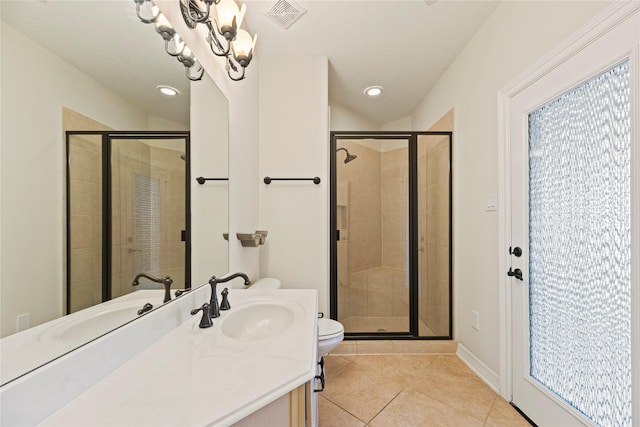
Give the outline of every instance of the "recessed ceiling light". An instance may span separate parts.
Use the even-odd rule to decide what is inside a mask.
[[[380,86],[370,86],[365,89],[364,92],[367,96],[374,97],[381,95],[384,89]]]
[[[176,96],[180,94],[179,90],[176,89],[170,86],[164,85],[160,85],[156,87],[161,93],[167,96]]]

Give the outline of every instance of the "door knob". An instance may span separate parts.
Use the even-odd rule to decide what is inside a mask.
[[[511,269],[511,267],[507,273],[507,275],[510,277],[514,277],[517,279],[522,281],[523,279],[523,275],[522,271],[518,268],[517,268],[514,270]]]
[[[519,247],[511,248],[510,246],[509,250],[509,254],[514,256],[519,257],[522,255],[522,249]]]

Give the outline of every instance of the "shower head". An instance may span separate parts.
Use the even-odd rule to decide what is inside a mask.
[[[185,154],[181,154],[180,157],[181,160],[186,160],[186,156]]]
[[[356,159],[358,157],[354,154],[347,154],[347,155],[344,161],[345,164],[351,161]]]
[[[345,164],[350,162],[351,161],[356,159],[357,157],[358,156],[354,154],[350,154],[346,148],[339,148],[335,151],[337,152],[341,150],[344,150],[346,153],[346,157],[344,161]]]

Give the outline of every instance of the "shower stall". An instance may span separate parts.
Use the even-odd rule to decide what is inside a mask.
[[[375,339],[447,339],[452,337],[451,199],[451,132],[331,132],[331,317],[344,324],[346,338]]]
[[[66,185],[66,280],[65,305],[68,314],[134,291],[140,288],[159,288],[163,286],[143,279],[138,286],[132,286],[132,280],[137,273],[146,273],[158,277],[171,276],[174,289],[190,288],[189,159],[189,132],[176,132],[66,131],[67,168]]]

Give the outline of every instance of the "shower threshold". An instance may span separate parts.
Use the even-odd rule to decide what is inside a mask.
[[[373,333],[377,332],[396,333],[407,333],[409,330],[409,317],[386,317],[364,316],[351,316],[340,320],[344,327],[345,333]],[[436,334],[420,320],[419,325],[420,336],[436,336]]]

